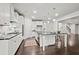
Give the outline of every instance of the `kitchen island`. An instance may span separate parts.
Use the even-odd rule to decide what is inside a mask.
[[[14,55],[16,52],[18,48],[22,41],[22,33],[10,33],[6,35],[5,36],[5,37],[0,39],[0,55],[9,55],[7,54],[11,55]]]
[[[43,33],[38,33],[38,36],[40,40],[39,39],[40,47],[42,47],[44,43],[45,46],[54,45],[55,45],[55,40],[56,34],[51,33],[47,33],[41,32]]]
[[[45,32],[36,32],[38,33],[38,37],[37,41],[39,44],[41,48],[42,46],[44,51],[45,50],[45,46],[54,45],[55,45],[55,41],[56,35],[55,33]]]

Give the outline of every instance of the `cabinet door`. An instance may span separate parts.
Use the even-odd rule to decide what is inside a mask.
[[[0,6],[0,24],[8,24],[10,20],[10,4],[8,3],[1,3]]]
[[[19,35],[15,38],[17,39],[15,45],[16,43],[16,51],[20,45],[22,41],[22,34]]]
[[[10,39],[9,42],[9,53],[10,55],[14,55],[17,49],[17,44],[16,46],[17,41],[18,37],[17,39],[18,36],[15,37]]]
[[[11,39],[10,38],[9,45],[9,53],[10,55],[14,55],[17,49],[17,44],[18,36],[15,37]]]
[[[8,53],[8,40],[0,40],[0,55],[7,55]]]
[[[11,55],[15,54],[18,48],[22,41],[22,34],[20,34],[15,37],[11,39],[10,38],[9,45],[9,54]]]
[[[13,40],[15,39],[13,38],[9,40],[9,42],[8,53],[9,55],[13,55],[14,53],[15,48],[15,44]]]
[[[20,35],[16,36],[14,40],[13,40],[15,45],[14,49],[15,48],[14,52],[15,54],[20,45],[22,41],[22,34],[18,34]]]

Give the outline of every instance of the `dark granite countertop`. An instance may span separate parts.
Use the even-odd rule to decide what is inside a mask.
[[[10,33],[6,35],[5,36],[4,38],[0,38],[0,40],[8,40],[15,37],[20,34],[22,33]]]
[[[40,35],[56,35],[56,33],[48,32],[37,32],[39,36]]]

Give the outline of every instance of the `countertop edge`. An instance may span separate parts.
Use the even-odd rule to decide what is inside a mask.
[[[9,38],[4,39],[0,39],[1,40],[10,40],[10,39],[15,37],[23,33],[19,33],[17,34],[16,34]]]

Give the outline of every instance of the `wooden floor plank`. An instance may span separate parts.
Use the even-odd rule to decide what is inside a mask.
[[[56,48],[56,46],[47,46],[45,49],[45,51],[41,50],[43,49],[41,48],[35,43],[34,38],[33,39],[31,38],[28,42],[31,41],[32,42],[31,46],[30,44],[29,42],[28,45],[30,45],[30,46],[27,46],[27,39],[25,40],[24,41],[24,45],[22,45],[23,47],[23,51],[22,49],[21,47],[20,52],[22,50],[22,53],[16,55],[79,55],[79,46],[77,45],[71,46],[73,47],[69,46],[67,47],[69,48]],[[75,38],[76,41],[78,38]],[[78,44],[78,41],[77,42]],[[34,42],[34,43],[33,44],[33,42]]]

